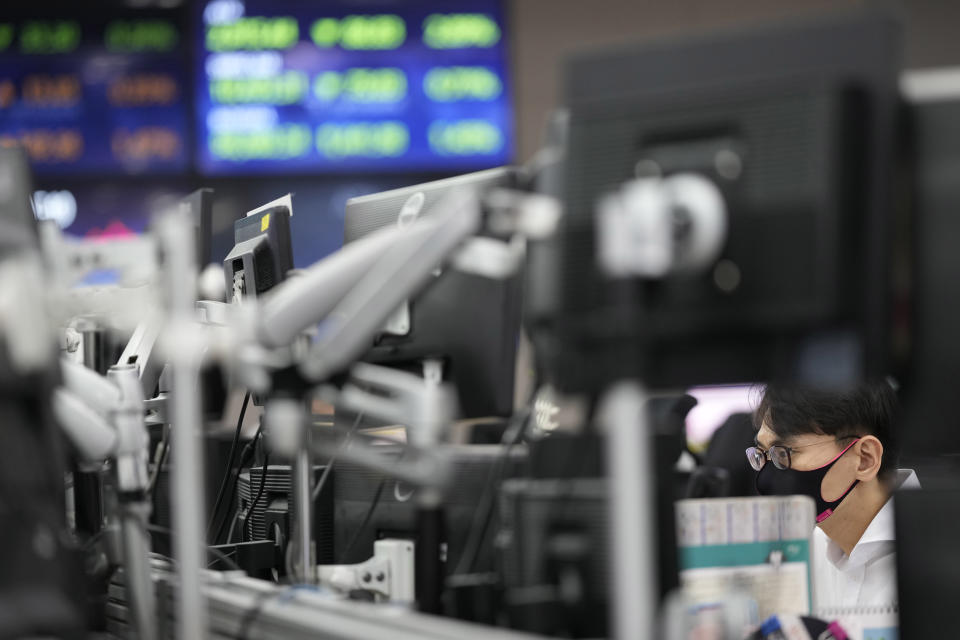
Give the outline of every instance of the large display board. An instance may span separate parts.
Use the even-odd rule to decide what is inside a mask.
[[[454,171],[505,164],[511,160],[512,131],[502,6],[500,0],[349,0],[213,0],[198,5],[195,101],[198,169],[205,174],[249,174],[324,171]]]
[[[37,9],[35,17],[25,13],[31,6],[20,5],[0,16],[0,143],[22,142],[38,173],[69,174],[124,174],[181,172],[189,169],[191,152],[188,131],[189,110],[186,95],[188,66],[182,12],[138,12],[94,11],[51,14]]]

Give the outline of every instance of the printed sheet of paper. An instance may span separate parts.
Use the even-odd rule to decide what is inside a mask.
[[[679,501],[676,506],[678,551],[682,585],[693,601],[702,604],[716,603],[738,590],[756,601],[760,620],[772,614],[809,614],[812,604],[810,561],[811,536],[815,525],[813,500],[805,497],[760,497]]]
[[[767,564],[726,568],[689,569],[682,572],[681,581],[686,592],[696,603],[709,603],[716,602],[736,591],[746,592],[757,602],[759,618],[762,620],[773,614],[806,614],[810,611],[808,574],[806,562],[782,563],[778,568]]]
[[[838,621],[843,629],[847,632],[852,640],[899,640],[899,625],[898,608],[894,606],[881,607],[822,608],[816,611],[817,617],[830,621]]]

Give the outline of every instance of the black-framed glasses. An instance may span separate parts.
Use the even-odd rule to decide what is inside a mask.
[[[791,457],[791,453],[796,450],[858,437],[852,435],[850,436],[844,436],[796,447],[789,447],[782,445],[773,445],[767,451],[757,446],[753,446],[746,449],[746,455],[749,463],[754,470],[759,471],[763,468],[767,460],[771,461],[777,469],[784,470],[791,468],[792,461]]]

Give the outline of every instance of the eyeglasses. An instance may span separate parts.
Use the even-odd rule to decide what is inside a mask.
[[[771,446],[768,450],[764,450],[757,446],[749,447],[746,451],[746,455],[749,463],[754,470],[759,471],[763,468],[767,460],[771,461],[777,469],[784,470],[791,468],[791,453],[796,450],[825,444],[857,437],[858,436],[845,436],[791,448],[781,445],[777,445]]]

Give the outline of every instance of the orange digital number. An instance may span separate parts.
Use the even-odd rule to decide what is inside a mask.
[[[75,75],[32,75],[26,77],[23,82],[22,93],[23,100],[30,105],[38,107],[66,107],[74,105],[79,101],[81,94],[80,82]]]
[[[35,161],[52,162],[66,162],[78,160],[83,151],[84,143],[83,138],[79,131],[69,129],[59,130],[38,129],[26,131],[20,134],[20,141],[31,159]]]
[[[0,82],[0,108],[6,108],[12,105],[16,98],[16,87],[12,80],[4,80]]]
[[[111,142],[113,154],[120,159],[130,161],[142,161],[154,159],[161,159],[168,160],[174,158],[181,146],[180,136],[173,130],[165,127],[142,127],[133,130],[123,129],[116,130],[112,135]]]
[[[177,98],[179,93],[177,83],[169,74],[141,74],[121,78],[111,83],[108,89],[108,98],[111,104],[117,106],[131,106],[164,105],[174,102]]]

